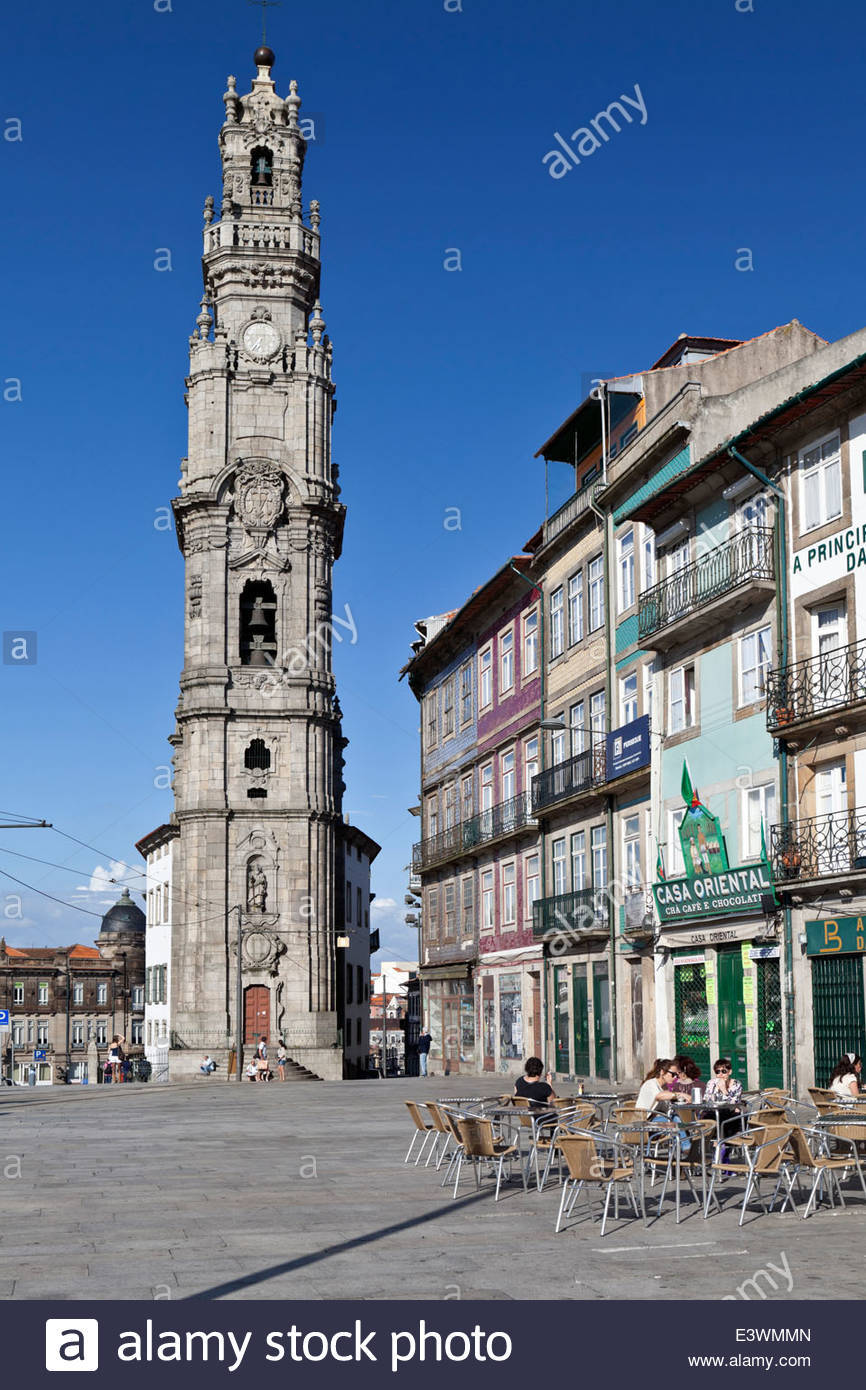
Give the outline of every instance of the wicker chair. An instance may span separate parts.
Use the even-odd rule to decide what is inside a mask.
[[[587,1131],[582,1133],[563,1133],[558,1137],[557,1145],[567,1166],[568,1177],[563,1185],[555,1229],[557,1234],[561,1229],[563,1222],[570,1216],[578,1196],[584,1189],[592,1215],[592,1200],[587,1189],[594,1185],[605,1191],[600,1235],[604,1237],[611,1196],[615,1190],[617,1195],[615,1212],[618,1216],[618,1199],[620,1187],[626,1187],[635,1215],[640,1215],[633,1184],[635,1171],[632,1153],[627,1147],[604,1135]]]
[[[457,1196],[461,1170],[464,1162],[472,1162],[477,1187],[480,1187],[480,1170],[485,1164],[496,1165],[496,1177],[495,1202],[499,1199],[504,1164],[508,1160],[510,1169],[515,1158],[520,1158],[519,1146],[497,1136],[491,1120],[472,1117],[458,1119],[456,1123],[460,1133],[463,1147],[458,1157],[453,1196]],[[524,1174],[523,1185],[526,1190],[526,1179]]]
[[[856,1138],[846,1134],[844,1123],[833,1127],[833,1137],[837,1151],[831,1154],[826,1151],[828,1136],[826,1129],[806,1129],[796,1125],[791,1131],[788,1148],[788,1154],[784,1157],[771,1208],[783,1180],[787,1183],[787,1193],[779,1212],[784,1211],[789,1199],[796,1210],[793,1194],[794,1185],[804,1173],[812,1177],[812,1184],[803,1217],[807,1218],[826,1178],[831,1205],[834,1187],[842,1207],[846,1206],[840,1180],[851,1168],[856,1170],[865,1198],[866,1184],[857,1148]],[[839,1147],[844,1147],[845,1153],[839,1154]],[[861,1128],[849,1125],[848,1130]],[[813,1151],[809,1140],[818,1152]]]
[[[436,1171],[438,1171],[448,1152],[453,1136],[451,1128],[447,1121],[446,1117],[438,1103],[429,1101],[424,1103],[433,1122],[433,1126],[437,1133],[430,1155],[425,1163],[425,1168],[434,1155],[436,1159]]]
[[[711,1166],[711,1177],[703,1217],[708,1217],[711,1202],[715,1201],[717,1209],[721,1212],[721,1204],[715,1190],[716,1179],[722,1172],[743,1176],[746,1180],[739,1224],[743,1224],[748,1203],[752,1195],[756,1196],[764,1212],[768,1210],[761,1195],[760,1186],[762,1179],[771,1178],[778,1180],[788,1141],[794,1127],[787,1124],[765,1126],[746,1133],[725,1137],[724,1146],[728,1149],[741,1149],[742,1161],[733,1160],[729,1153],[721,1162],[721,1143],[717,1144],[714,1160]]]
[[[563,1179],[562,1157],[556,1142],[561,1134],[567,1134],[575,1130],[588,1130],[594,1128],[597,1120],[596,1107],[590,1103],[576,1104],[570,1109],[560,1108],[556,1116],[556,1125],[552,1125],[542,1117],[540,1122],[536,1121],[533,1127],[533,1134],[526,1172],[534,1165],[538,1190],[544,1190],[554,1159],[558,1159],[560,1183]],[[539,1174],[539,1156],[543,1156],[545,1160],[543,1173]]]

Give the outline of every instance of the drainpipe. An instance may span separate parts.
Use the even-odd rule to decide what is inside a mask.
[[[613,624],[612,619],[613,608],[610,584],[610,513],[595,502],[594,488],[588,503],[601,521],[603,530],[603,566],[605,605],[605,696],[606,722],[610,723],[612,707]],[[616,1083],[618,1076],[618,1042],[616,964],[616,914],[610,893],[608,899],[610,967],[611,1076],[611,1082]],[[609,866],[609,883],[615,882],[615,846],[613,822],[613,799],[609,794],[606,798],[606,826]],[[605,429],[606,392],[602,386],[599,390],[602,420],[602,481],[596,486],[603,488],[607,482],[607,451]]]
[[[509,568],[521,579],[539,593],[539,657],[540,665],[539,688],[539,772],[545,771],[545,742],[544,731],[540,726],[545,714],[546,662],[545,630],[546,626],[543,581],[532,581],[510,561]],[[548,973],[542,944],[542,1038],[543,1052],[547,1053],[548,1041]],[[540,852],[540,897],[543,902],[546,895],[546,838],[543,826],[543,818],[539,818]],[[544,464],[547,470],[547,459]]]
[[[789,643],[788,589],[787,578],[787,541],[785,499],[785,493],[734,447],[729,445],[727,452],[740,463],[765,487],[776,496],[778,521],[775,540],[775,553],[777,580],[777,626],[779,634],[780,663],[783,668],[788,666]],[[791,1089],[796,1095],[797,1077],[795,1046],[793,984],[793,939],[791,906],[787,901],[783,909],[785,958],[784,987],[789,1079]],[[782,822],[787,823],[789,815],[788,759],[787,746],[783,737],[779,742]]]

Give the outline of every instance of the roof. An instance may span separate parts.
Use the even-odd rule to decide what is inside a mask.
[[[416,694],[415,683],[419,674],[428,664],[435,667],[436,660],[446,661],[446,641],[475,626],[487,605],[501,594],[515,581],[515,570],[524,575],[532,566],[533,556],[520,553],[511,557],[493,576],[475,590],[462,606],[454,612],[453,616],[400,671],[400,679],[408,673],[410,686]],[[435,648],[435,659],[428,663],[428,656]]]
[[[359,828],[344,821],[342,827],[343,840],[366,854],[371,863],[381,851],[381,846]]]
[[[121,932],[143,932],[146,925],[145,913],[132,901],[128,888],[124,888],[119,899],[108,911],[103,917],[100,932],[100,936],[110,933]]]
[[[65,955],[73,959],[96,959],[100,961],[104,959],[97,948],[76,944],[69,947],[17,948],[10,946],[5,946],[5,955],[11,959],[42,961],[50,960],[56,957]]]
[[[135,847],[144,859],[154,849],[159,847],[167,841],[179,837],[179,826],[168,823],[164,823],[148,833],[135,843]]]

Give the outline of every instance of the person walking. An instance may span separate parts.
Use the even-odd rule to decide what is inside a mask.
[[[123,1080],[122,1075],[123,1052],[119,1035],[114,1035],[109,1050],[108,1059],[111,1069],[112,1083],[119,1083]]]
[[[432,1037],[426,1026],[419,1035],[417,1044],[420,1070],[420,1076],[428,1076],[428,1058],[432,1042]]]
[[[256,1051],[257,1081],[263,1082],[269,1079],[268,1056],[267,1044],[264,1036],[260,1036]]]
[[[277,1067],[280,1080],[283,1083],[286,1079],[286,1074],[285,1070],[288,1058],[284,1045],[280,1043],[277,1056]]]

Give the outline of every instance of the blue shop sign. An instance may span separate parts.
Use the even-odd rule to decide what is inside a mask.
[[[611,781],[650,764],[650,737],[649,716],[645,715],[607,734],[606,755],[606,780]]]

